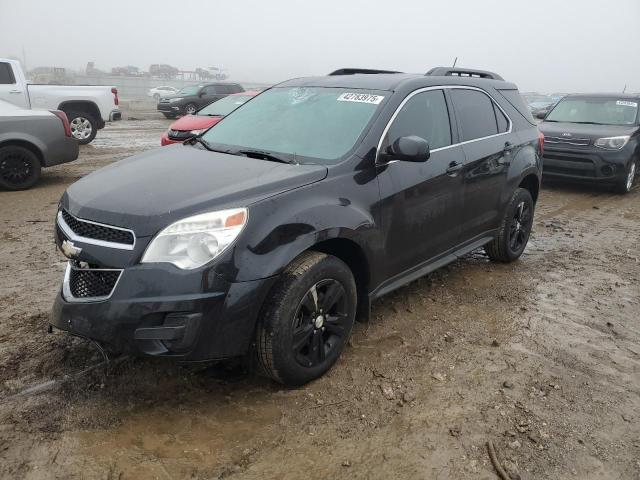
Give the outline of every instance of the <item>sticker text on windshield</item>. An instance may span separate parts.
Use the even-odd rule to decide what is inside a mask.
[[[634,107],[635,109],[638,105],[638,103],[629,101],[624,101],[620,100],[616,102],[616,105],[623,106]]]
[[[370,94],[358,93],[351,93],[347,92],[340,95],[337,99],[338,101],[355,102],[373,104],[378,105],[384,98],[384,96]]]

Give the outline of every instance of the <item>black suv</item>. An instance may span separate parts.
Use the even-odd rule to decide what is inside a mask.
[[[243,356],[256,359],[269,377],[286,384],[303,384],[325,373],[338,358],[348,340],[355,318],[367,319],[371,301],[482,246],[493,261],[510,262],[520,257],[527,244],[541,177],[540,135],[515,85],[492,73],[438,68],[427,74],[350,74],[290,80],[262,92],[193,141],[148,151],[94,172],[70,186],[61,199],[56,225],[56,243],[70,260],[52,313],[53,326],[102,342],[111,349],[194,361]]]
[[[165,118],[174,118],[179,115],[190,114],[194,114],[197,110],[230,94],[244,92],[244,88],[240,84],[226,83],[208,83],[210,84],[193,85],[184,87],[174,95],[161,98],[157,105],[157,110],[164,114]]]
[[[608,94],[588,95],[582,94],[565,96],[547,115],[540,115],[545,120],[538,125],[544,136],[544,177],[548,178],[587,182],[595,182],[613,186],[620,193],[626,193],[630,191],[640,170],[640,116],[638,107],[640,100],[640,95]]]

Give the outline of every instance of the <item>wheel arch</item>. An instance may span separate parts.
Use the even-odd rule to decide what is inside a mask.
[[[529,191],[533,200],[535,204],[538,198],[540,186],[540,180],[536,174],[531,173],[523,177],[518,186],[519,188],[523,188]]]
[[[45,168],[44,155],[41,148],[34,143],[28,140],[22,139],[9,139],[7,140],[0,140],[0,148],[8,146],[19,146],[27,149],[34,153],[38,159],[41,167]]]
[[[71,101],[62,102],[58,107],[58,109],[64,111],[65,113],[74,111],[83,112],[90,114],[95,120],[98,124],[98,128],[102,128],[103,124],[102,116],[99,108],[96,103],[88,100],[75,100]]]

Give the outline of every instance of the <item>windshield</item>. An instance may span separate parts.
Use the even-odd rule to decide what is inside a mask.
[[[334,88],[296,87],[270,89],[259,95],[245,106],[235,111],[202,136],[210,144],[221,144],[233,149],[252,149],[288,155],[300,163],[335,163],[351,149],[370,121],[388,92]]]
[[[178,91],[177,95],[187,96],[188,95],[193,95],[197,94],[200,88],[199,86],[188,86],[184,87]]]
[[[198,111],[197,115],[208,116],[226,116],[253,97],[253,95],[230,95],[210,104],[199,111]]]
[[[591,123],[613,125],[632,125],[636,122],[638,110],[638,103],[635,101],[612,98],[565,98],[559,102],[544,121],[580,123]]]

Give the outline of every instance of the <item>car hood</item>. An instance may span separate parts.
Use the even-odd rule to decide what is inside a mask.
[[[592,140],[599,138],[626,135],[631,135],[638,130],[638,126],[597,125],[560,122],[559,123],[544,121],[538,124],[539,130],[546,136],[551,136],[565,138],[588,138]]]
[[[224,117],[218,116],[214,116],[186,115],[175,122],[171,124],[169,128],[173,130],[186,131],[203,129],[207,129],[219,122]]]
[[[149,151],[118,162],[94,172],[71,185],[62,197],[61,206],[77,217],[97,222],[131,229],[140,237],[152,235],[176,220],[203,212],[248,205],[277,194],[322,180],[327,174],[327,168],[319,165],[293,165],[214,152],[187,145],[178,144]]]

